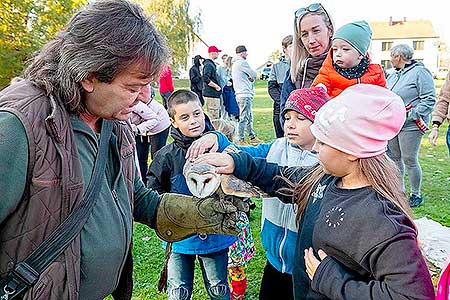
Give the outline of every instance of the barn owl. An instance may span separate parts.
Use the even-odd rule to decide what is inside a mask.
[[[210,196],[217,192],[220,198],[222,198],[226,195],[230,195],[244,198],[249,197],[257,197],[259,198],[265,196],[261,190],[251,184],[239,179],[233,175],[218,174],[215,167],[208,164],[198,164],[194,165],[187,161],[186,162],[183,169],[183,175],[185,176],[187,185],[191,193],[198,198],[205,198]]]

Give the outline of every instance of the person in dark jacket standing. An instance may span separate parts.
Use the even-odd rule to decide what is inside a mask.
[[[314,3],[306,7],[301,7],[295,12],[294,25],[294,33],[292,49],[290,56],[291,65],[283,84],[280,99],[280,111],[284,110],[285,103],[288,98],[290,93],[295,89],[305,88],[310,87],[313,81],[318,74],[321,67],[326,57],[331,44],[331,39],[334,32],[333,24],[330,17],[324,7],[319,3]],[[283,116],[280,116],[280,123],[284,124]]]
[[[299,227],[293,273],[294,295],[295,300],[361,299],[374,300],[417,300],[434,299],[434,291],[429,270],[418,244],[416,227],[412,219],[406,196],[402,191],[399,173],[394,163],[385,154],[388,141],[400,131],[406,118],[406,111],[402,99],[388,89],[368,84],[358,84],[348,88],[338,96],[325,104],[317,113],[310,129],[316,140],[314,148],[321,163],[311,168],[283,168],[260,159],[253,159],[245,152],[225,154],[211,153],[199,157],[194,163],[209,163],[215,165],[219,173],[232,173],[236,176],[259,186],[268,193],[281,192],[280,199],[285,202],[295,201],[299,206],[298,211]],[[291,189],[290,197],[286,197],[288,191],[286,187]]]
[[[170,52],[164,38],[156,29],[139,5],[124,0],[103,0],[90,3],[74,15],[65,27],[46,43],[26,69],[22,78],[0,92],[0,190],[2,194],[0,210],[0,299],[69,300],[103,299],[112,293],[114,299],[132,299],[132,261],[133,219],[156,229],[158,236],[170,241],[169,235],[187,236],[201,232],[196,224],[183,225],[176,219],[186,213],[191,217],[186,221],[201,220],[210,226],[217,223],[217,215],[230,218],[234,213],[221,214],[216,207],[224,204],[211,200],[203,218],[197,208],[199,201],[189,196],[173,194],[160,195],[146,187],[137,175],[134,138],[128,119],[143,87],[149,84],[167,62]],[[105,161],[106,167],[96,178],[98,190],[96,197],[87,201],[94,201],[92,209],[80,232],[51,264],[43,270],[35,269],[35,265],[22,262],[53,234],[58,226],[70,216],[82,221],[73,214],[86,201],[85,192],[94,193],[91,179],[97,161]],[[20,281],[24,285],[31,280],[31,287],[20,294],[11,295]],[[181,210],[173,205],[175,200],[188,205]],[[105,153],[99,150],[99,143],[107,147]],[[215,233],[228,234],[229,230],[214,230]],[[182,233],[191,228],[191,234]]]
[[[284,136],[283,126],[281,125],[280,118],[280,99],[282,88],[283,83],[290,66],[289,56],[289,52],[291,51],[293,39],[292,35],[287,35],[282,41],[282,49],[283,53],[278,62],[273,65],[271,72],[269,76],[268,85],[268,90],[269,94],[274,101],[273,106],[273,121],[276,137],[279,138]]]
[[[206,109],[209,116],[212,120],[220,118],[220,98],[222,90],[219,84],[216,65],[214,61],[218,58],[219,52],[222,52],[215,46],[209,46],[208,51],[209,59],[204,60],[203,74],[202,78],[203,82],[203,88],[202,92],[206,105]]]
[[[190,87],[191,91],[195,92],[199,98],[200,101],[202,106],[204,105],[204,101],[202,93],[203,85],[201,69],[204,61],[203,57],[199,55],[196,55],[193,60],[193,66],[191,67],[189,71]]]

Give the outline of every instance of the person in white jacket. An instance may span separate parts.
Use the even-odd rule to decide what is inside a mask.
[[[143,88],[138,98],[141,101],[132,108],[131,125],[136,136],[136,146],[139,165],[142,180],[146,183],[146,176],[148,165],[148,156],[150,151],[151,157],[152,159],[156,152],[166,144],[169,132],[170,124],[169,116],[163,105],[153,100],[155,96],[153,88],[149,84]]]
[[[253,128],[253,121],[252,104],[254,93],[254,82],[256,79],[257,75],[256,71],[252,69],[246,60],[247,55],[247,50],[245,46],[241,45],[236,48],[236,57],[232,67],[232,78],[236,97],[239,107],[240,113],[240,117],[238,129],[238,138],[240,144],[244,143],[244,137],[245,127],[247,129],[251,143],[257,144],[261,142],[256,136],[256,134]]]

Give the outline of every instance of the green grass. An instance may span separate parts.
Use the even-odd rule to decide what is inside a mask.
[[[441,128],[439,141],[436,147],[431,146],[426,138],[423,139],[420,155],[420,160],[423,171],[423,179],[422,190],[425,197],[425,204],[414,210],[415,218],[425,216],[450,227],[450,169],[450,165],[445,140],[445,128]],[[141,224],[135,224],[134,241],[134,252],[135,274],[134,299],[148,300],[161,299],[167,299],[167,294],[156,291],[160,271],[163,265],[164,250],[161,243],[152,230]],[[272,101],[267,93],[267,82],[259,80],[256,84],[256,95],[254,99],[254,126],[259,138],[265,141],[270,141],[275,137],[272,122]],[[250,261],[248,271],[248,286],[246,299],[257,299],[260,282],[265,262],[264,253],[262,249],[259,236],[261,209],[261,203],[257,201],[257,209],[252,211],[250,221],[257,251],[255,257]],[[198,266],[195,275],[195,282],[193,300],[199,300],[208,299]],[[189,84],[188,80],[175,80],[175,88],[187,88]],[[437,82],[437,89],[441,86],[443,82]],[[157,99],[161,99],[157,92]]]

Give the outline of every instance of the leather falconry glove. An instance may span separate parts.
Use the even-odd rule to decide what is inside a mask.
[[[236,223],[238,220],[239,213],[245,209],[247,205],[237,204],[235,198],[233,202],[224,199],[220,200],[212,198],[208,198],[200,199],[195,197],[171,193],[167,193],[162,195],[157,211],[156,230],[157,236],[168,242],[176,242],[196,234],[213,234],[238,235],[238,229]]]

